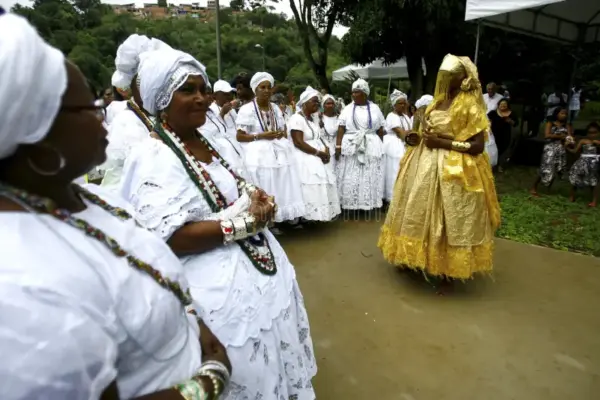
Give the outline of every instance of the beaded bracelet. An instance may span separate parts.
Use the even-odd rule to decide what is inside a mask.
[[[256,220],[254,216],[247,213],[245,213],[240,216],[228,220],[220,221],[224,244],[228,244],[238,240],[241,240],[256,234]]]
[[[206,391],[202,382],[193,378],[180,384],[175,385],[174,389],[178,391],[182,397],[186,400],[206,400],[210,398],[210,394]],[[211,398],[217,398],[216,397]]]

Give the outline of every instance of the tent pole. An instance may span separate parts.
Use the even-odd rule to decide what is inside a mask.
[[[477,32],[475,48],[474,60],[474,64],[477,65],[478,61],[479,48],[480,40],[480,32],[481,22],[482,21],[478,20],[477,25]]]

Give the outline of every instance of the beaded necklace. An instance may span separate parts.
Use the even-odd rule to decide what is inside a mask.
[[[334,117],[329,117],[323,114],[321,114],[320,117],[321,121],[323,124],[323,128],[322,128],[326,136],[330,138],[338,136],[337,135],[337,131],[334,130],[334,133],[332,134],[329,133],[326,128],[326,124],[324,118],[325,117],[329,118],[333,118]]]
[[[207,171],[178,136],[172,133],[168,125],[157,122],[154,131],[160,138],[175,154],[181,162],[191,180],[200,191],[214,213],[220,212],[229,206],[225,198]],[[263,233],[259,233],[253,238],[248,238],[236,241],[257,270],[266,275],[274,275],[277,271],[275,260],[268,241]],[[218,159],[222,166],[226,168],[236,180],[239,195],[247,183],[235,173],[230,166],[200,133],[196,136],[209,150],[212,156]]]
[[[312,134],[312,140],[319,140],[320,138],[320,134],[316,133],[312,127],[312,121],[309,120],[303,112],[302,111],[302,115],[306,122]]]
[[[370,107],[370,101],[367,101],[367,105],[368,119],[368,129],[372,129],[372,119]],[[352,117],[354,126],[357,128],[361,129],[362,127],[357,122],[356,118],[355,117],[356,109],[356,105],[354,102],[353,106]]]
[[[149,132],[151,132],[153,128],[153,123],[132,98],[127,101],[127,108],[133,112],[147,128]]]
[[[215,122],[211,116],[212,112],[213,111],[209,109],[206,115],[207,117],[216,128],[218,129],[219,133],[221,133],[221,126],[223,129],[223,133],[226,134],[227,132],[227,128],[225,124],[217,119],[217,122]],[[219,125],[217,123],[218,121]]]
[[[0,194],[9,198],[13,197],[29,206],[37,213],[49,215],[81,231],[86,235],[95,239],[107,247],[116,257],[125,258],[130,266],[148,275],[161,286],[175,295],[184,306],[192,305],[192,298],[189,290],[184,291],[179,283],[163,276],[160,272],[147,263],[132,255],[122,248],[117,241],[86,221],[74,216],[67,210],[58,208],[52,200],[32,194],[20,189],[0,183]],[[124,209],[112,206],[96,195],[77,185],[72,185],[78,195],[123,221],[132,219],[131,215]]]
[[[266,120],[263,122],[262,110],[260,112],[255,99],[253,103],[256,115],[259,121],[262,131],[263,132],[267,132],[271,127],[271,121],[273,121],[275,126],[275,131],[279,131],[278,123],[273,110],[271,103],[269,103],[269,109]]]

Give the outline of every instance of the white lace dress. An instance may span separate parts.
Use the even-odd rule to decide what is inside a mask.
[[[267,230],[266,234],[279,271],[273,276],[264,275],[255,268],[238,244],[224,245],[204,253],[181,258],[199,314],[210,328],[226,347],[233,366],[233,382],[225,399],[251,399],[276,400],[292,398],[302,400],[315,398],[311,380],[316,375],[316,366],[306,310],[293,268],[278,241]],[[187,223],[206,220],[220,220],[219,215],[213,213],[204,197],[189,177],[177,156],[159,140],[147,139],[130,156],[124,171],[131,185],[123,190],[135,208],[139,221],[166,241],[178,229]],[[204,167],[229,203],[238,199],[236,183],[231,174],[216,160]]]
[[[393,130],[395,128],[399,128],[403,130],[408,131],[412,129],[412,119],[405,115],[399,115],[394,112],[390,112],[386,119],[386,133],[383,140],[384,158],[384,199],[389,202],[392,198],[394,186],[400,167],[400,163],[405,152],[405,144],[403,140],[399,138]]]
[[[293,152],[293,143],[287,138],[272,140],[259,140],[242,144],[244,151],[246,167],[253,183],[259,186],[269,194],[274,196],[278,207],[275,220],[279,222],[290,220],[304,216],[305,210],[300,182]],[[253,101],[240,107],[236,122],[237,128],[250,135],[257,135],[265,131],[286,129],[283,115],[276,103],[270,103],[275,119],[263,113],[262,124],[257,113],[258,108]]]
[[[331,157],[331,164],[335,172],[337,165],[337,163],[334,156],[335,155],[337,134],[338,129],[339,125],[337,116],[331,117],[325,116],[327,115],[322,115],[322,119],[324,124],[323,133],[324,133],[323,138],[325,142],[328,146],[330,151]]]
[[[229,114],[236,112],[232,111],[226,115],[224,120],[220,115],[219,107],[214,102],[207,113],[206,122],[199,130],[202,134],[229,164],[236,173],[248,181],[254,183],[244,164],[244,151],[241,145],[236,138],[236,129],[235,124],[232,120],[233,116]]]
[[[337,168],[337,175],[338,191],[342,209],[355,210],[371,210],[382,206],[384,180],[383,167],[383,146],[382,141],[377,134],[378,129],[385,126],[385,120],[378,106],[373,103],[369,103],[369,109],[366,105],[355,107],[355,103],[351,103],[344,108],[339,117],[339,126],[344,126],[346,130],[342,142],[341,156]]]
[[[198,325],[194,318],[186,312],[178,299],[145,273],[131,267],[124,258],[117,258],[106,246],[82,232],[50,216],[20,212],[0,212],[0,327],[0,338],[2,399],[99,399],[103,391],[116,379],[121,398],[127,399],[166,389],[191,378],[201,365]],[[113,238],[129,253],[147,262],[165,276],[188,288],[181,263],[161,239],[137,225],[133,219],[124,222],[86,200],[87,209],[74,215],[86,221]],[[87,185],[88,190],[94,192],[111,205],[128,209],[129,205],[99,186]]]
[[[320,158],[314,155],[306,153],[295,147],[294,153],[298,167],[306,211],[304,218],[308,220],[321,221],[330,221],[341,213],[335,174],[331,163],[324,164]],[[322,130],[316,122],[306,120],[302,114],[296,114],[290,118],[288,123],[290,131],[294,130],[301,131],[305,142],[312,147],[321,151],[326,151],[327,147],[321,139]],[[330,152],[332,160],[334,154]]]
[[[105,173],[101,185],[108,188],[113,189],[117,188],[120,184],[124,163],[132,148],[145,138],[149,136],[149,131],[145,124],[138,118],[134,112],[127,108],[116,115],[108,129],[108,138],[109,144],[106,151],[107,155],[107,160],[99,168]]]

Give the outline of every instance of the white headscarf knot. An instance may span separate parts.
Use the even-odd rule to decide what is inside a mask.
[[[128,75],[121,72],[117,70],[113,74],[111,80],[111,85],[116,88],[124,90],[128,90],[130,87],[131,81],[131,77]]]
[[[307,102],[309,100],[315,97],[320,98],[320,92],[308,85],[304,92],[300,95],[299,99],[296,104],[297,108],[297,109],[301,109],[303,104]]]
[[[367,97],[370,93],[370,90],[368,82],[361,78],[358,78],[352,85],[352,91],[357,91],[355,90],[361,91],[367,95]]]
[[[402,99],[407,100],[407,98],[408,98],[406,94],[396,89],[391,93],[390,97],[390,101],[392,106],[394,106],[397,102],[397,101]]]
[[[45,137],[50,129],[60,108],[63,95],[67,87],[67,75],[64,56],[60,51],[48,45],[25,18],[8,13],[0,16],[0,49],[2,53],[0,60],[0,74],[3,78],[0,87],[0,110],[2,110],[2,123],[0,127],[0,160],[14,154],[19,145],[37,143]],[[42,79],[35,78],[41,75]]]
[[[329,94],[325,94],[327,95],[324,95],[321,101],[321,105],[324,106],[324,104],[329,100],[333,100],[335,104],[336,102],[336,101],[335,97]]]
[[[171,47],[158,39],[151,39],[144,35],[132,34],[118,47],[115,62],[116,69],[122,74],[122,79],[131,83],[134,76],[138,71],[140,60],[140,54],[145,52],[167,48]]]
[[[261,83],[266,81],[270,82],[270,83],[273,88],[274,84],[274,77],[270,74],[267,72],[258,72],[253,75],[253,76],[250,82],[250,85],[254,93],[256,93],[256,89]]]
[[[433,100],[433,96],[429,95],[425,94],[427,95],[424,95],[416,101],[415,106],[418,109],[428,106]]]
[[[210,83],[203,64],[202,64],[189,54],[170,48],[154,51],[150,51],[140,55],[140,63],[138,74],[140,81],[140,93],[144,108],[150,113],[154,115],[168,106],[172,99],[174,92],[182,86],[190,75],[201,75],[207,86],[210,87]]]

